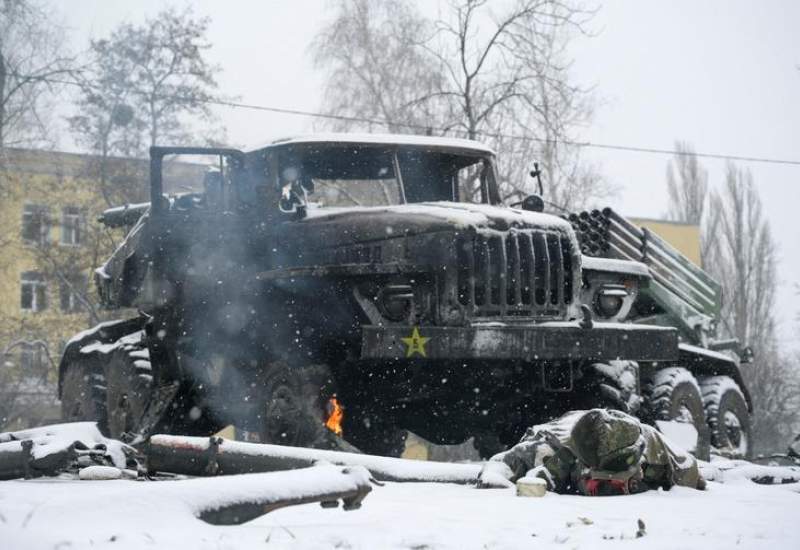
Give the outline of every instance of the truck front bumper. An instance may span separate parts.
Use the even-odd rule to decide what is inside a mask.
[[[610,323],[595,323],[593,328],[582,328],[575,322],[550,322],[533,325],[478,325],[467,327],[399,326],[363,326],[361,359],[413,359],[446,360],[488,359],[529,361],[546,360],[583,360],[606,361],[612,360],[671,361],[678,359],[678,336],[676,328]]]

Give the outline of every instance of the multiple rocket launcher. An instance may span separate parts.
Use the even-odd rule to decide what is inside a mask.
[[[707,340],[713,336],[720,315],[722,296],[722,289],[720,284],[670,244],[647,228],[637,226],[610,208],[570,214],[565,217],[572,225],[577,235],[583,255],[640,262],[648,266],[652,277],[649,285],[643,289],[637,302],[638,322],[675,326],[679,328],[684,339],[693,344],[707,344]]]

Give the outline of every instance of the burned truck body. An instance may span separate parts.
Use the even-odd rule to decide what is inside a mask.
[[[500,204],[494,152],[474,141],[408,136],[320,135],[276,142],[257,150],[151,148],[151,203],[108,210],[102,219],[109,226],[133,225],[125,241],[97,273],[98,290],[107,308],[137,308],[137,317],[104,324],[76,336],[67,347],[60,366],[60,389],[65,419],[95,419],[113,436],[133,440],[158,431],[202,435],[231,423],[267,442],[335,448],[343,439],[362,450],[378,454],[399,454],[407,429],[439,444],[461,443],[472,436],[484,455],[516,442],[526,427],[572,409],[609,405],[655,420],[680,420],[695,425],[701,455],[710,443],[743,454],[748,436],[747,400],[737,361],[713,350],[713,320],[688,309],[667,287],[668,298],[653,301],[653,274],[648,257],[586,249],[591,240],[578,215],[573,220]],[[218,168],[206,174],[203,192],[166,196],[161,188],[164,159],[174,155],[216,155]],[[659,277],[670,279],[673,272],[661,269]]]

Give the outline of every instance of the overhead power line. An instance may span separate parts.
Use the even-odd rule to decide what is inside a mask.
[[[556,145],[560,144],[575,147],[672,156],[682,156],[722,160],[800,166],[800,160],[701,152],[691,152],[672,149],[561,139],[549,139],[512,134],[477,131],[476,134],[483,137],[524,141]],[[370,124],[415,130],[427,133],[432,132],[453,133],[451,128],[435,127],[405,122],[397,122],[386,119],[363,117],[268,106],[225,100],[186,98],[174,95],[160,95],[161,99],[172,99],[239,109],[244,109],[296,116]],[[78,82],[35,76],[24,77],[15,74],[14,76],[43,82],[83,87]]]
[[[588,141],[543,139],[531,136],[523,136],[511,134],[476,131],[479,136],[553,144],[560,144],[578,147],[625,151],[629,152],[684,156],[692,156],[702,158],[779,164],[800,166],[800,160],[779,159],[773,158],[684,151],[679,150],[600,143]],[[217,100],[206,102],[223,106],[318,118],[375,124],[427,131],[453,131],[451,129],[363,117],[350,116],[274,107]]]

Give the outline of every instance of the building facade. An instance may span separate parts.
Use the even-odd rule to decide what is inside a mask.
[[[57,400],[57,365],[65,345],[71,336],[101,321],[128,316],[131,312],[107,311],[100,308],[93,280],[94,269],[101,265],[125,237],[126,229],[110,229],[97,222],[98,216],[109,207],[149,201],[149,161],[144,159],[109,158],[60,152],[6,148],[0,151],[0,431],[60,420],[60,405]],[[165,165],[164,188],[167,193],[185,193],[201,189],[208,166],[200,163],[187,163],[173,157]]]
[[[124,236],[124,232],[101,227],[96,221],[97,216],[116,201],[141,200],[146,196],[146,162],[126,159],[108,159],[102,163],[97,157],[57,152],[13,149],[4,149],[0,166],[0,362],[0,428],[17,428],[60,419],[59,405],[56,399],[57,365],[64,345],[73,334],[107,317],[108,313],[99,309],[91,280],[94,268],[106,258]]]

